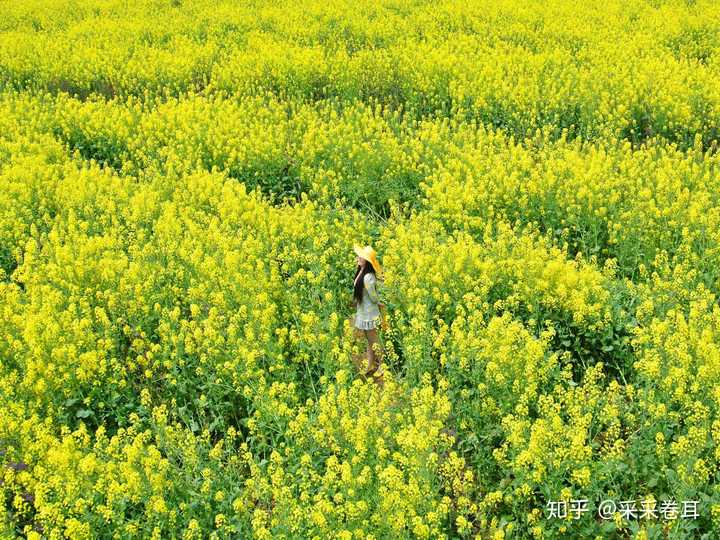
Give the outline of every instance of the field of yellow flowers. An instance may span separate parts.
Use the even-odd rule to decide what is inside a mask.
[[[717,538],[720,528],[720,11],[712,0],[499,1],[417,0],[319,1],[97,0],[0,0],[0,538],[125,538],[494,539],[650,539]],[[382,331],[387,371],[383,390],[357,376],[352,356],[364,350],[348,323],[355,259],[352,244],[374,245],[386,276],[381,292],[388,310],[388,328]]]

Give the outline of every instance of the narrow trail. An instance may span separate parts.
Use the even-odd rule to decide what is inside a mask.
[[[371,374],[367,376],[367,371],[368,363],[366,353],[359,353],[353,354],[353,362],[357,371],[357,376],[361,378],[361,380],[366,381],[370,379],[382,390],[384,387],[384,374],[386,369],[384,363],[381,363],[377,369]]]
[[[388,372],[386,365],[382,360],[376,370],[369,375],[366,374],[368,366],[367,356],[365,352],[361,352],[352,354],[352,359],[355,369],[355,376],[364,382],[371,381],[375,384],[380,392],[389,392],[390,388],[386,387],[385,382],[385,377]],[[390,406],[394,409],[398,408],[401,404],[407,402],[405,386],[393,378],[395,384],[391,385],[395,389]]]

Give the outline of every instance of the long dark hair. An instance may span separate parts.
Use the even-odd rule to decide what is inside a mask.
[[[364,268],[358,265],[356,268],[355,276],[353,277],[357,278],[358,274],[362,272],[362,276],[354,283],[354,293],[353,295],[356,306],[362,301],[364,285],[364,280],[365,274],[371,273],[375,276],[375,270],[370,262],[366,261]]]

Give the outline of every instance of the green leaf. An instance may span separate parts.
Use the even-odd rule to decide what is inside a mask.
[[[86,418],[92,415],[94,411],[87,409],[81,409],[76,412],[76,417],[82,418]]]

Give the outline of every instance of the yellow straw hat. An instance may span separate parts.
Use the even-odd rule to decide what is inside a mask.
[[[375,271],[377,275],[382,275],[382,271],[379,263],[377,257],[375,250],[370,246],[366,246],[362,247],[356,244],[353,249],[358,256],[370,262]]]

